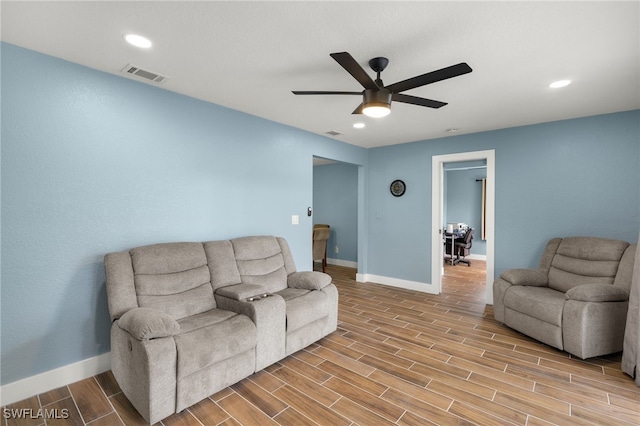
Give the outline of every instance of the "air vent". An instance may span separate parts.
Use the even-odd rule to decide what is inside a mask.
[[[336,131],[329,131],[325,133],[332,136],[337,136],[341,135],[341,133]]]
[[[157,74],[157,73],[142,69],[134,65],[129,64],[121,70],[122,72],[139,77],[140,78],[157,83],[163,83],[168,77]]]

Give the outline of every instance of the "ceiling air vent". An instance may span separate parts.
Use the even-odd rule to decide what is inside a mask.
[[[341,133],[336,131],[329,131],[325,133],[332,136],[337,136],[341,135]]]
[[[122,72],[139,77],[140,78],[157,83],[163,83],[168,77],[160,75],[156,73],[146,70],[140,68],[134,65],[129,64],[121,70]]]

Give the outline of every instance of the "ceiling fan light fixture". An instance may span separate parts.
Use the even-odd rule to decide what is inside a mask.
[[[390,114],[392,94],[390,91],[383,89],[376,90],[372,89],[366,89],[364,92],[364,99],[362,113],[370,117],[377,118],[385,117]]]

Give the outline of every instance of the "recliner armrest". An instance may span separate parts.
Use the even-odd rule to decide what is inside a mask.
[[[586,284],[573,287],[565,293],[566,300],[574,300],[586,302],[611,302],[626,301],[629,299],[629,295],[627,291],[621,288],[608,284]]]
[[[500,278],[513,285],[535,286],[540,287],[544,287],[548,286],[548,276],[540,270],[530,269],[510,269],[501,273]]]
[[[238,284],[224,287],[222,287],[216,290],[216,294],[225,297],[235,300],[243,300],[251,298],[258,296],[263,296],[265,293],[264,287],[259,285],[253,284]]]
[[[316,271],[306,271],[302,272],[295,272],[289,275],[287,280],[287,284],[289,288],[305,289],[310,290],[320,290],[328,285],[332,283],[332,278],[327,274]]]
[[[158,310],[147,308],[139,307],[130,310],[123,314],[117,321],[119,327],[129,333],[135,338],[139,340],[146,340],[171,336],[175,335],[180,330],[180,326],[174,318]]]

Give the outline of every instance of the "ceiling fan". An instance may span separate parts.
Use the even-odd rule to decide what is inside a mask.
[[[364,91],[359,92],[339,91],[291,91],[296,95],[359,95],[363,97],[362,103],[351,114],[363,114],[374,117],[382,117],[389,114],[392,101],[432,108],[439,108],[448,104],[444,102],[408,95],[401,93],[408,90],[469,73],[473,70],[464,62],[414,77],[409,79],[385,86],[380,77],[381,72],[385,69],[390,61],[384,57],[377,57],[370,60],[369,65],[377,75],[375,82],[347,51],[329,54],[335,60],[364,87]]]

